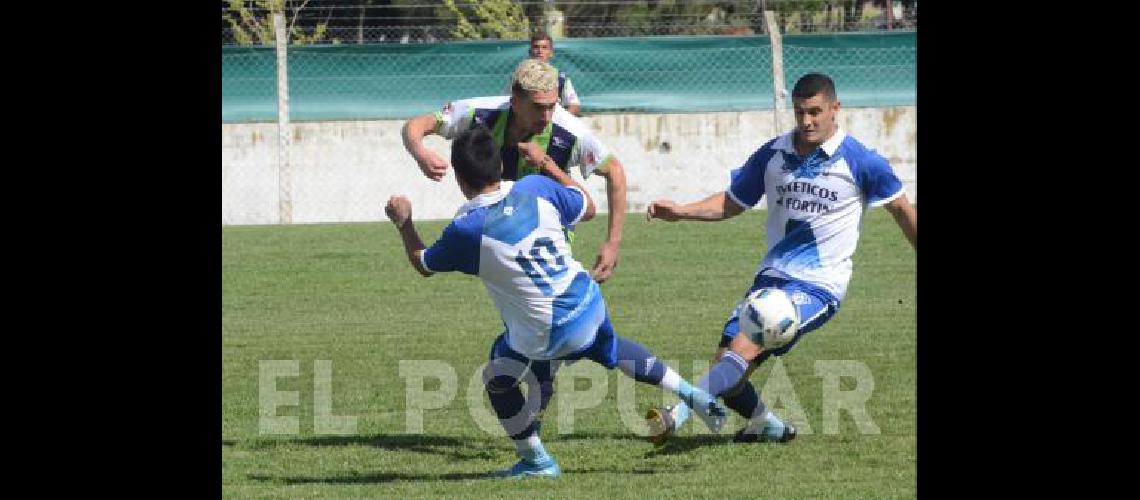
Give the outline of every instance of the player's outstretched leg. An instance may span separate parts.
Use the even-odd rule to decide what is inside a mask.
[[[643,346],[629,339],[616,336],[616,356],[620,361],[616,364],[623,373],[639,382],[662,387],[676,395],[687,404],[686,409],[693,408],[713,433],[719,433],[727,418],[727,409],[722,405],[707,391],[699,387],[695,387],[682,378],[677,372],[663,363]],[[650,432],[649,440],[657,445],[664,442],[661,438],[668,430],[668,423],[660,419],[649,418]],[[651,417],[656,410],[650,410]]]
[[[676,406],[650,410],[646,417],[651,429],[661,431],[650,439],[655,445],[660,445],[685,424],[693,408],[697,413],[709,425],[709,420],[702,408],[708,408],[708,402],[702,400],[683,398]],[[702,390],[704,395],[711,395],[710,399],[715,403],[715,396],[720,395],[739,384],[747,371],[749,362],[736,352],[726,351],[718,363],[711,368],[698,382],[696,390]],[[719,424],[715,429],[712,425],[708,427],[716,433],[726,420],[720,417]]]
[[[727,417],[727,410],[712,395],[702,388],[695,387],[682,378],[677,372],[667,366],[643,346],[632,340],[617,336],[607,315],[597,330],[595,341],[590,347],[566,359],[587,358],[610,369],[618,367],[621,372],[639,382],[661,387],[675,394],[683,401],[688,401],[693,408],[697,408],[698,412],[714,432],[719,431]],[[651,422],[650,427],[652,432],[654,424]]]

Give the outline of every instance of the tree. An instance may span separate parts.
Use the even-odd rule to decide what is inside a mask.
[[[808,32],[816,30],[819,26],[816,21],[816,16],[824,11],[825,4],[824,0],[789,0],[767,4],[768,8],[776,13],[776,17],[781,27],[781,31],[787,33]],[[820,21],[824,20],[826,16],[820,16]]]
[[[845,6],[844,10],[845,16],[844,23],[844,27],[848,29],[859,25],[863,17],[863,11],[866,2],[863,0],[850,0],[844,2]]]
[[[475,39],[488,38],[511,39],[527,39],[530,35],[530,23],[521,6],[513,0],[463,0],[464,7],[473,8],[475,18],[474,22],[469,20],[467,16],[457,4],[457,0],[445,0],[445,6],[455,17],[457,25],[450,33],[458,39]]]
[[[240,45],[272,45],[276,38],[273,23],[273,14],[284,13],[290,43],[299,45],[321,41],[325,39],[328,26],[327,22],[317,23],[308,33],[296,24],[300,13],[310,1],[274,0],[228,0],[228,7],[221,16],[230,26],[234,41]]]

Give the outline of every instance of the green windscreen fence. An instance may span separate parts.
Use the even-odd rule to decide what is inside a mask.
[[[290,119],[298,121],[405,118],[439,109],[448,100],[506,94],[510,74],[519,61],[527,56],[527,41],[482,41],[415,44],[289,46],[288,58]],[[569,75],[580,97],[584,112],[701,112],[769,109],[773,108],[772,51],[767,36],[727,37],[570,38],[556,41],[554,64]],[[787,35],[783,37],[784,87],[789,90],[801,75],[818,70],[834,77],[840,99],[847,108],[916,104],[916,35],[911,33],[856,33],[817,35]],[[222,122],[275,121],[277,116],[276,53],[273,47],[222,47]]]

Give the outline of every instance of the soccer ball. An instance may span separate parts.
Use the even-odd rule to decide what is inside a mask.
[[[799,327],[798,311],[788,294],[777,288],[762,288],[749,294],[742,303],[739,316],[740,331],[745,334],[754,342],[766,349],[773,349],[785,345],[793,339]]]

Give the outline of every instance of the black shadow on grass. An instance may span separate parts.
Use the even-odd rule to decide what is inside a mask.
[[[575,432],[567,434],[552,434],[543,439],[553,442],[560,441],[593,440],[604,439],[638,441],[649,444],[646,438],[638,435],[626,432],[627,433],[612,432],[608,433],[596,432]]]
[[[247,477],[253,480],[271,482],[280,482],[291,485],[300,484],[371,484],[398,481],[458,481],[476,479],[482,479],[505,480],[497,470],[487,472],[475,472],[432,474],[387,473],[345,476],[321,477],[278,477],[252,474]],[[681,467],[673,466],[666,468],[636,467],[625,471],[612,468],[577,468],[563,469],[563,475],[571,475],[605,473],[609,474],[618,473],[623,473],[639,475],[647,475],[663,473],[675,473],[681,470],[690,470],[697,467],[690,465]]]
[[[646,456],[667,455],[685,452],[702,446],[731,444],[731,436],[703,434],[680,436],[671,436],[666,444],[660,448],[654,448],[645,437],[630,433],[605,433],[578,432],[564,435],[554,435],[547,438],[548,442],[583,440],[592,440],[605,439],[634,441],[644,443],[645,447],[649,450]]]
[[[665,466],[638,466],[625,470],[617,469],[612,467],[606,468],[571,468],[563,469],[564,474],[579,474],[598,473],[621,474],[646,475],[663,474],[668,474],[697,469],[697,465],[693,464],[672,464]]]
[[[488,450],[484,443],[476,439],[467,438],[459,439],[454,437],[419,434],[378,434],[365,436],[360,435],[344,436],[320,436],[287,440],[254,440],[249,443],[249,447],[256,449],[273,448],[283,444],[290,445],[300,445],[321,447],[328,446],[360,446],[373,447],[393,451],[406,451],[441,455],[445,455],[455,459],[485,459],[497,456],[494,452]]]
[[[475,479],[498,479],[494,472],[482,472],[480,473],[451,473],[435,475],[429,474],[386,473],[346,476],[320,477],[278,477],[259,475],[248,475],[250,479],[261,481],[280,482],[291,485],[300,484],[365,484],[384,483],[396,481],[457,481]]]
[[[662,446],[658,448],[654,448],[647,452],[645,456],[650,457],[662,455],[671,455],[686,452],[703,446],[732,444],[731,437],[712,435],[707,434],[703,435],[679,436],[673,436]]]

